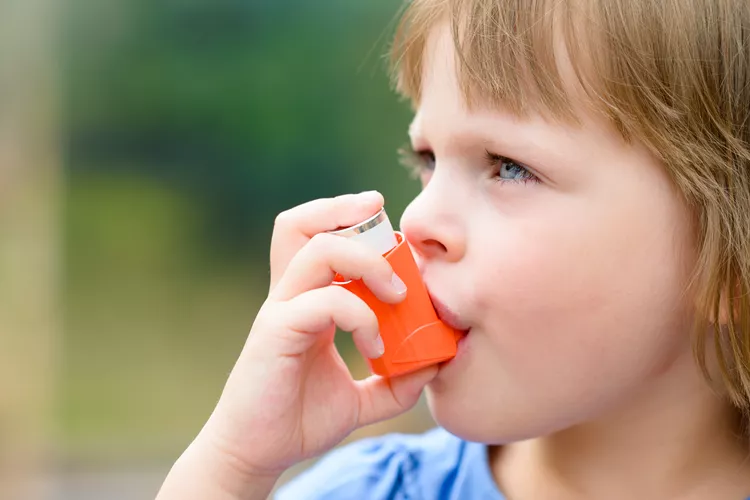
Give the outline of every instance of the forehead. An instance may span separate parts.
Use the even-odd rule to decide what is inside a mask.
[[[455,117],[467,114],[469,110],[468,101],[459,86],[457,75],[456,53],[448,23],[442,23],[431,30],[427,38],[424,50],[421,79],[420,99],[416,106],[416,115],[410,127],[410,133],[419,133],[423,126],[423,121],[437,114],[444,118]]]
[[[571,113],[568,117],[554,111],[539,91],[533,91],[534,77],[526,68],[519,68],[526,95],[515,100],[513,96],[502,99],[476,91],[472,96],[470,86],[461,81],[473,77],[470,71],[465,67],[456,49],[456,43],[450,25],[447,21],[436,24],[426,37],[421,67],[419,99],[415,104],[416,114],[410,128],[410,135],[420,134],[425,121],[441,121],[456,124],[462,119],[473,118],[486,123],[488,119],[502,117],[508,120],[535,121],[539,119],[560,123],[571,126],[580,126],[588,122],[597,122],[598,126],[610,129],[612,124],[593,112],[577,76],[561,37],[557,38],[555,53],[559,73],[564,91],[570,105]],[[496,60],[487,63],[503,64]]]

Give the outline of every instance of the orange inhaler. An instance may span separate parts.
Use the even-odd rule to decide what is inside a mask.
[[[410,249],[402,233],[394,231],[383,208],[376,215],[354,226],[330,232],[341,236],[360,240],[378,251],[388,260],[396,274],[400,277],[407,287],[406,298],[398,304],[388,304],[377,299],[361,280],[346,280],[338,274],[335,278],[333,284],[344,287],[362,299],[374,312],[378,320],[380,331],[385,347],[385,353],[379,359],[367,359],[371,372],[388,378],[404,374],[451,359],[456,355],[459,333],[439,320]]]

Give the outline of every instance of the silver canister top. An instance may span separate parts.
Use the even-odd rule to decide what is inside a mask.
[[[397,240],[393,228],[384,208],[371,217],[359,223],[349,227],[332,231],[329,233],[339,236],[355,239],[364,243],[376,250],[381,254],[385,254],[397,245]]]

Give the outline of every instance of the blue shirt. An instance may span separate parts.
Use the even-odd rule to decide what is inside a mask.
[[[416,435],[394,434],[361,440],[332,451],[315,465],[279,489],[275,500],[342,500],[346,499],[389,500],[457,500],[461,499],[506,500],[495,484],[487,461],[487,445],[464,441],[438,427],[423,434]]]
[[[487,445],[464,441],[438,427],[420,435],[393,434],[361,440],[335,450],[323,458],[315,465],[279,489],[275,500],[461,500],[471,499],[494,500],[506,500],[495,484],[488,464]]]

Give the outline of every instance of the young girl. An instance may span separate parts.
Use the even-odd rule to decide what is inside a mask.
[[[371,192],[309,202],[279,215],[271,242],[271,289],[213,415],[170,472],[158,499],[265,499],[282,472],[300,461],[326,453],[357,428],[401,413],[413,406],[424,388],[438,428],[421,436],[389,435],[341,447],[278,492],[278,499],[628,499],[741,500],[750,497],[750,441],[746,432],[750,410],[750,3],[745,0],[591,0],[414,0],[408,7],[393,46],[397,88],[415,104],[409,160],[418,170],[424,189],[405,211],[400,227],[414,251],[427,286],[445,322],[465,333],[454,360],[396,379],[353,380],[333,346],[334,324],[351,333],[363,355],[375,358],[383,352],[373,313],[358,297],[330,284],[335,272],[362,279],[384,301],[397,302],[409,293],[384,258],[352,241],[322,233],[366,219],[385,203],[380,194]]]

